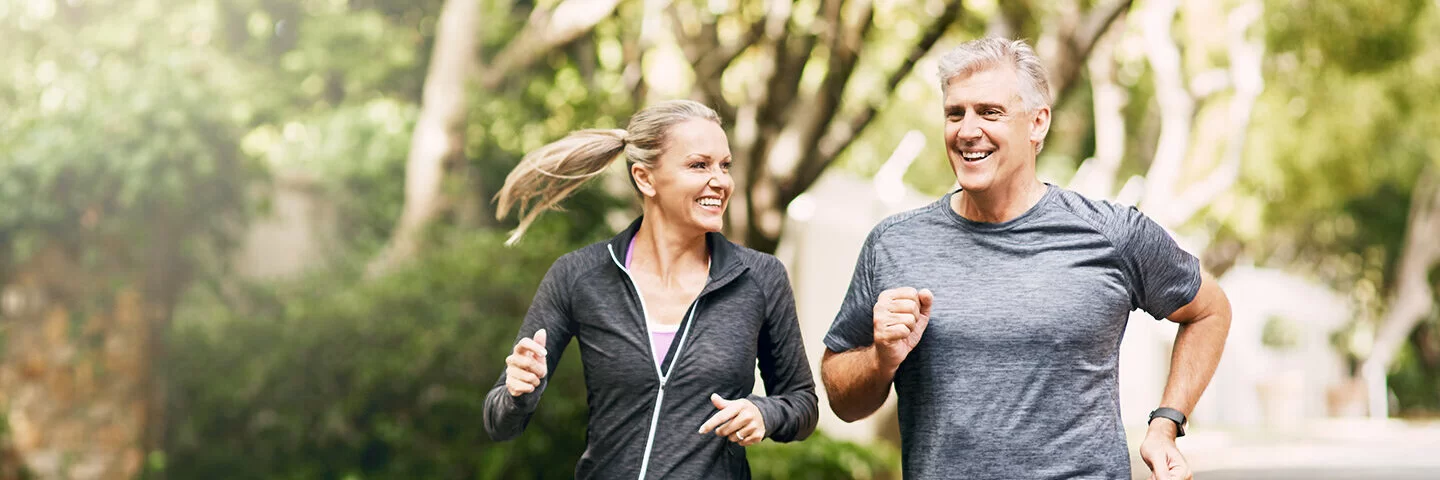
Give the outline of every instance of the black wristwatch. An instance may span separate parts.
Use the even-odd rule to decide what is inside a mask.
[[[1177,430],[1176,438],[1185,436],[1184,426],[1186,422],[1186,416],[1178,410],[1166,407],[1160,407],[1149,413],[1149,420],[1147,420],[1147,425],[1158,417],[1167,419],[1172,421],[1176,424]]]

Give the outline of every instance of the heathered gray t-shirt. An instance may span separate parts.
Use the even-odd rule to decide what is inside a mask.
[[[931,205],[890,217],[873,229],[862,249],[843,305],[824,341],[830,351],[841,352],[873,344],[872,309],[881,291],[899,287],[930,288],[935,298],[927,331],[895,374],[905,478],[1028,479],[1129,479],[1131,468],[1119,411],[1117,359],[1129,311],[1139,308],[1160,319],[1192,301],[1201,279],[1197,258],[1182,250],[1159,225],[1133,208],[1088,199],[1049,184],[1047,192],[1034,208],[1005,223],[975,223],[953,212],[949,194]]]

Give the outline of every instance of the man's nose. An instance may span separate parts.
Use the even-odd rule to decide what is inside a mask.
[[[982,133],[980,126],[980,122],[972,115],[968,115],[961,120],[959,130],[957,134],[960,138],[969,139],[975,139],[980,137]]]

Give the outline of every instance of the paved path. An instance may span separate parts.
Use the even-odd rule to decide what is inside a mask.
[[[1195,475],[1195,480],[1431,480],[1440,479],[1440,468],[1316,468],[1310,469],[1292,468],[1290,469],[1265,469],[1227,470],[1200,472]]]
[[[1440,422],[1415,423],[1359,420],[1316,420],[1299,427],[1216,430],[1196,429],[1195,433],[1180,440],[1179,445],[1196,474],[1196,480],[1291,479],[1347,480],[1440,480]],[[1143,480],[1150,474],[1132,448],[1132,459],[1138,463],[1133,470],[1134,478]],[[1129,432],[1133,442],[1143,438],[1143,432]]]

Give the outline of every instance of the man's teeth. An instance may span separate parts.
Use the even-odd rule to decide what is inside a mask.
[[[697,201],[703,206],[709,206],[720,207],[721,203],[720,199],[714,198],[703,198]]]
[[[977,160],[985,158],[989,156],[993,152],[962,152],[962,158],[969,160]]]

